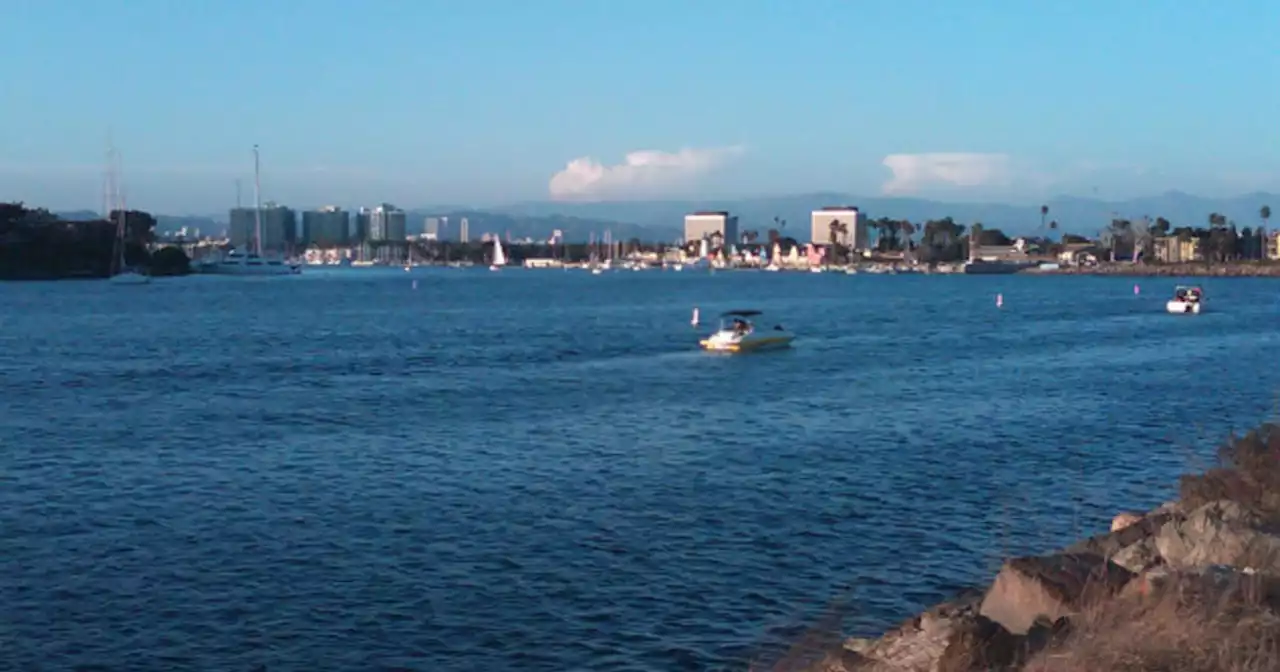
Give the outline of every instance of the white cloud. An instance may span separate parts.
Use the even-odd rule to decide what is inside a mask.
[[[552,199],[563,200],[649,195],[687,182],[714,170],[744,152],[741,146],[699,149],[682,149],[676,152],[667,152],[656,150],[639,150],[628,153],[623,163],[608,167],[589,157],[580,157],[569,162],[564,169],[553,176],[548,184]]]
[[[882,192],[888,195],[905,195],[914,194],[934,187],[1007,187],[1013,182],[1015,173],[1010,156],[1004,154],[982,153],[922,153],[918,154],[892,154],[885,157],[882,163],[893,172],[892,178],[882,185]]]

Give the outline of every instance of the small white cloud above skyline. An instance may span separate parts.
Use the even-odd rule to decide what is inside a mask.
[[[660,195],[666,191],[686,186],[743,154],[745,150],[741,145],[715,148],[686,148],[673,152],[654,150],[640,150],[629,152],[622,163],[608,166],[590,157],[579,157],[569,162],[564,169],[552,176],[548,186],[550,197],[554,200],[584,200],[629,198]]]
[[[882,185],[881,192],[888,196],[906,196],[917,195],[939,188],[1002,188],[1012,186],[1015,177],[1012,156],[1001,153],[935,152],[910,154],[891,154],[884,157],[882,164],[893,172],[891,178]]]

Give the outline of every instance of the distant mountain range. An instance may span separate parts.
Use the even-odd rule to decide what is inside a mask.
[[[788,223],[783,234],[806,239],[811,211],[824,206],[853,205],[870,218],[889,217],[917,222],[949,216],[964,224],[980,222],[988,229],[997,228],[1008,234],[1036,233],[1041,222],[1039,205],[945,202],[911,198],[862,197],[832,192],[727,200],[628,201],[583,203],[533,202],[479,209],[447,206],[408,209],[408,233],[422,233],[426,216],[448,217],[447,237],[456,237],[460,218],[468,218],[470,235],[476,239],[485,231],[544,240],[557,228],[571,241],[586,241],[590,235],[610,231],[613,239],[674,240],[681,235],[684,214],[697,210],[727,210],[739,216],[740,229],[764,232],[773,226],[775,216]],[[1117,201],[1065,196],[1048,201],[1048,220],[1059,222],[1058,231],[1094,236],[1114,218],[1164,217],[1177,226],[1206,226],[1210,213],[1221,213],[1241,228],[1260,225],[1259,209],[1265,204],[1280,211],[1280,194],[1256,193],[1223,199],[1200,197],[1173,190],[1162,195]],[[227,215],[204,216],[156,215],[161,234],[185,227],[198,228],[203,234],[223,232]],[[68,219],[91,219],[98,216],[90,211],[56,213]]]

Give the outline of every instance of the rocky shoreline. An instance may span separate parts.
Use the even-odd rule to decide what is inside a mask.
[[[1090,267],[1061,267],[1053,270],[1029,269],[1024,273],[1046,275],[1085,275],[1108,276],[1159,277],[1280,277],[1280,264],[1264,262],[1201,263],[1155,264],[1106,263]]]
[[[1266,425],[1220,448],[1223,467],[1180,479],[1179,498],[1149,512],[1125,512],[1116,516],[1109,531],[1044,555],[1008,559],[988,586],[934,606],[876,639],[849,638],[836,650],[821,651],[772,669],[802,672],[1114,672],[1133,670],[1166,670],[1170,672],[1257,672],[1280,669],[1280,426]]]

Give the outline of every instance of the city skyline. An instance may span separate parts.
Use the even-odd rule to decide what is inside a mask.
[[[56,37],[60,49],[40,59],[7,59],[0,72],[12,84],[7,123],[0,131],[0,197],[60,209],[96,207],[108,132],[123,154],[123,178],[131,207],[173,213],[218,213],[234,202],[236,180],[251,185],[253,144],[263,147],[263,198],[305,209],[335,202],[347,208],[390,201],[409,208],[446,203],[483,207],[522,202],[726,198],[823,191],[947,200],[1028,203],[1062,194],[1120,200],[1176,189],[1214,198],[1280,189],[1279,139],[1268,121],[1280,115],[1280,91],[1259,84],[1258,73],[1280,71],[1280,52],[1268,30],[1280,20],[1280,5],[1252,0],[1216,7],[1191,4],[1150,8],[1088,0],[1061,7],[985,2],[951,6],[916,1],[806,2],[783,12],[768,2],[688,5],[667,0],[624,6],[563,0],[531,6],[427,1],[321,2],[305,15],[274,13],[268,6],[229,0],[183,16],[159,0],[139,0],[122,7],[73,1],[0,8],[17,51],[35,53]],[[350,34],[379,34],[379,42],[352,52],[306,37],[335,24]],[[247,25],[282,36],[247,49],[225,50],[225,35]],[[139,47],[102,54],[92,36],[125,33]]]

